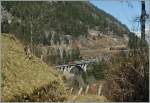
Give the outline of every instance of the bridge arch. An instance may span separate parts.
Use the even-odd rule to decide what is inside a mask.
[[[79,72],[86,72],[88,64],[81,64],[73,66],[70,70],[70,72],[74,72],[74,70],[77,70]]]

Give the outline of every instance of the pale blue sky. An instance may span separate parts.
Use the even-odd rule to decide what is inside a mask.
[[[140,23],[139,26],[137,22],[133,22],[133,19],[141,14],[141,4],[140,0],[90,0],[90,2],[99,8],[112,15],[115,17],[124,24],[132,31],[133,29],[132,29],[134,25],[134,32],[135,31],[140,31]],[[148,9],[148,4],[146,0],[146,9]],[[128,1],[129,1],[129,3],[125,2]],[[121,2],[122,1],[124,2]]]

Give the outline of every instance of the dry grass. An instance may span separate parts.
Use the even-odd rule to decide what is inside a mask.
[[[127,45],[127,41],[121,38],[117,37],[113,37],[112,35],[108,35],[107,37],[107,35],[103,35],[102,37],[98,39],[98,38],[97,36],[97,40],[92,40],[94,39],[89,38],[86,40],[78,40],[77,43],[80,49],[81,56],[83,57],[87,57],[92,56],[92,57],[97,56],[101,54],[102,55],[106,54],[105,53],[113,54],[117,51],[110,51],[110,48],[113,47],[126,47]]]
[[[61,82],[61,77],[58,72],[53,69],[49,67],[43,62],[39,59],[35,57],[32,57],[34,58],[30,60],[25,57],[27,57],[24,51],[23,46],[19,41],[9,36],[7,35],[9,34],[2,34],[2,57],[2,100],[5,101],[9,101],[16,98],[15,97],[16,95],[18,96],[24,94],[31,94],[33,93],[35,89],[40,88],[53,82],[54,81],[60,82],[57,89],[61,89],[58,91],[62,91],[64,90],[62,80]]]
[[[81,95],[76,97],[74,101],[73,98],[76,96],[72,95],[71,97],[71,95],[67,98],[69,98],[69,101],[82,102],[108,102],[107,98],[104,96],[100,96],[91,94],[87,94],[85,95]]]

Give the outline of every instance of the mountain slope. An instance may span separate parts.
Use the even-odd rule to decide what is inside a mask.
[[[39,59],[35,57],[32,58],[34,59],[29,60],[26,55],[24,51],[23,46],[20,42],[13,37],[8,35],[9,34],[2,34],[2,101],[26,101],[24,100],[33,101],[63,101],[65,98],[60,94],[64,93],[64,88],[63,83],[61,79],[61,74],[49,67],[43,62]]]
[[[7,29],[5,27],[9,26],[11,30],[10,31],[16,34],[18,34],[17,36],[22,39],[24,39],[29,42],[30,38],[31,32],[33,33],[33,42],[35,43],[39,43],[50,44],[49,42],[51,39],[53,34],[55,34],[54,39],[58,41],[62,41],[57,37],[64,35],[72,35],[73,37],[86,36],[89,34],[89,30],[96,30],[105,35],[110,33],[110,31],[113,35],[122,36],[129,33],[129,31],[127,27],[119,22],[119,21],[112,16],[97,8],[89,2],[81,1],[72,2],[68,1],[50,2],[7,2],[3,1],[2,4],[4,10],[8,11],[12,16],[12,20],[11,24],[7,24],[7,20],[3,20],[2,25],[2,32],[6,32]]]

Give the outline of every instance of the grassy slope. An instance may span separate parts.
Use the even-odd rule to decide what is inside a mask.
[[[114,47],[127,47],[127,40],[120,38],[114,38],[113,36],[109,35],[110,36],[105,35],[103,36],[100,37],[102,38],[98,38],[97,36],[97,40],[90,39],[86,40],[80,39],[82,40],[77,41],[77,43],[80,49],[81,56],[83,57],[87,57],[92,56],[92,57],[105,54],[106,53],[110,53],[108,54],[116,53],[109,50],[111,49],[109,48]]]
[[[76,99],[76,101],[85,102],[95,102],[99,101],[104,102],[105,100],[105,102],[109,100],[105,99],[107,98],[103,96],[91,95],[93,94],[90,94],[86,95],[78,96]]]
[[[36,88],[37,89],[49,84],[55,81],[60,82],[56,89],[60,89],[55,91],[59,91],[63,92],[64,89],[63,86],[62,82],[59,75],[56,71],[51,68],[50,68],[43,62],[39,59],[35,57],[32,60],[26,59],[26,57],[25,53],[23,49],[23,45],[17,40],[16,39],[14,40],[9,36],[6,34],[2,34],[2,99],[5,101],[9,101],[13,99],[14,100],[16,95],[17,96],[24,94],[33,94]]]
[[[86,94],[78,96],[73,95],[69,95],[68,97],[68,101],[82,102],[106,102],[107,101],[108,103],[108,99],[104,96],[100,96],[92,94],[87,94],[85,95]],[[73,99],[74,97],[74,101]]]

